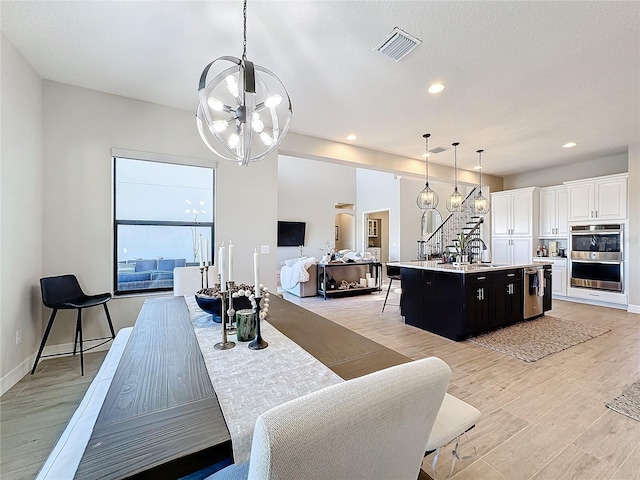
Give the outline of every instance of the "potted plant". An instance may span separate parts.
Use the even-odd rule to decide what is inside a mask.
[[[466,251],[468,242],[468,238],[461,232],[458,237],[458,242],[457,247],[458,256],[457,261],[463,263],[468,263],[468,255]]]

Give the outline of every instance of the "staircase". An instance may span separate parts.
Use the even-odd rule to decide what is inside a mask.
[[[461,212],[454,212],[449,215],[436,231],[435,231],[425,240],[418,240],[418,260],[427,260],[433,258],[441,259],[444,255],[456,257],[459,252],[460,243],[462,234],[464,243],[470,242],[476,238],[480,239],[480,227],[484,221],[483,217],[474,215],[471,210],[473,197],[476,193],[476,188],[474,188],[463,201],[463,208]],[[481,257],[483,248],[481,241],[474,241],[468,248],[471,258],[476,258]]]

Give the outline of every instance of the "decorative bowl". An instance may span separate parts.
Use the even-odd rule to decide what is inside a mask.
[[[212,315],[212,320],[217,323],[221,323],[222,320],[221,315],[221,301],[220,297],[205,296],[197,295],[196,293],[195,298],[198,305],[204,312]],[[243,309],[251,309],[251,303],[248,297],[243,296],[233,297],[233,306],[235,311]],[[228,309],[228,306],[224,307]]]

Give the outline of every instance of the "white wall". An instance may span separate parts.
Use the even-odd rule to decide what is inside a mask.
[[[42,83],[38,75],[3,34],[0,39],[1,47],[1,116],[2,122],[0,164],[0,339],[0,395],[17,382],[31,368],[31,360],[40,340],[42,311],[39,292],[39,280],[41,273],[43,241],[42,232],[43,210],[43,162]],[[22,343],[16,346],[16,332],[19,328],[22,333]]]
[[[544,187],[549,186],[558,185],[565,181],[576,180],[619,173],[623,173],[628,171],[628,166],[627,153],[617,155],[560,166],[536,170],[504,177],[504,190],[508,190],[532,186]]]
[[[326,241],[333,247],[335,242],[335,203],[343,203],[352,204],[356,202],[355,193],[355,168],[326,162],[280,155],[278,162],[278,196],[277,219],[283,221],[306,221],[304,254],[320,259],[324,253],[323,249]],[[298,257],[299,253],[298,247],[278,247],[277,252],[278,266],[283,260]]]
[[[77,275],[82,286],[89,293],[112,291],[112,209],[111,148],[115,148],[192,158],[195,165],[211,165],[216,158],[204,145],[197,132],[193,112],[163,106],[48,81],[44,81],[44,149],[45,165],[43,274],[49,275],[73,272]],[[216,242],[214,253],[222,241],[234,243],[236,281],[252,283],[252,252],[261,245],[271,245],[271,254],[261,256],[261,282],[276,291],[276,258],[277,162],[275,154],[261,162],[242,168],[231,162],[220,160],[216,172]],[[113,299],[109,304],[116,329],[134,324],[145,296]],[[69,343],[73,337],[73,312],[60,312],[50,338],[51,345]],[[101,309],[90,309],[85,316],[87,336],[104,334],[107,328]]]
[[[389,248],[388,257],[393,260],[399,260],[400,253],[400,180],[394,178],[393,174],[358,168],[356,172],[356,187],[357,191],[356,212],[356,244],[357,250],[365,250],[367,246],[365,242],[365,213],[374,212],[389,210],[389,235],[388,242]]]

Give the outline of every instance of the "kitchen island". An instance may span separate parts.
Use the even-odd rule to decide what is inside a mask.
[[[406,323],[456,341],[541,315],[551,309],[551,264],[506,265],[476,264],[465,265],[441,264],[431,261],[412,262],[395,262],[388,265],[400,267],[402,281],[402,312]],[[536,267],[543,267],[542,271],[534,273]]]

